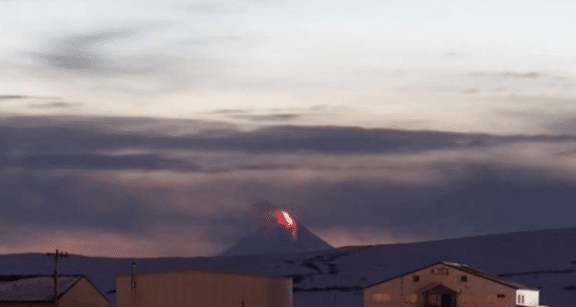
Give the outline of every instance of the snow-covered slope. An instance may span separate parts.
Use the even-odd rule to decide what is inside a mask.
[[[261,227],[255,232],[243,238],[233,246],[221,254],[221,256],[243,255],[272,254],[297,253],[332,249],[333,247],[311,232],[305,227],[299,224],[297,227],[297,238],[294,239],[290,229],[281,226],[271,227]]]
[[[61,260],[61,274],[85,274],[114,303],[115,276],[119,273],[129,273],[132,261],[136,261],[138,270],[144,272],[175,269],[206,269],[261,273],[275,275],[292,275],[294,279],[294,307],[322,306],[362,306],[361,287],[439,261],[463,263],[498,275],[541,288],[540,304],[554,307],[576,307],[576,228],[565,229],[537,231],[484,236],[418,243],[337,248],[322,251],[286,254],[254,255],[202,258],[161,258],[129,259],[97,258],[74,255]],[[52,272],[53,258],[42,254],[0,255],[0,274],[48,274]]]

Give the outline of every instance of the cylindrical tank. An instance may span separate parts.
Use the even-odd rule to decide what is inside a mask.
[[[218,271],[188,270],[181,271],[169,271],[146,273],[122,274],[117,275],[117,291],[116,295],[117,307],[188,307],[193,306],[204,307],[208,306],[213,307],[292,307],[292,277],[271,277],[266,275],[240,274]]]

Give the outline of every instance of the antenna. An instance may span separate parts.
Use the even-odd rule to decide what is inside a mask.
[[[58,262],[59,258],[63,258],[68,257],[68,253],[66,252],[67,253],[62,252],[57,249],[55,253],[46,253],[46,255],[53,256],[54,256],[55,260],[55,264],[53,277],[54,281],[54,286],[53,301],[54,307],[59,307],[57,288],[58,279],[57,281],[58,269]]]

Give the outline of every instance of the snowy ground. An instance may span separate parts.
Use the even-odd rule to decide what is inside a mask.
[[[116,274],[130,272],[132,261],[136,261],[138,270],[142,272],[177,269],[207,269],[259,273],[274,275],[292,275],[294,279],[294,307],[362,306],[361,287],[440,261],[463,263],[498,275],[541,288],[540,304],[555,307],[574,307],[576,300],[576,228],[565,229],[516,233],[418,243],[339,248],[321,252],[290,254],[201,258],[156,258],[134,259],[99,258],[74,255],[63,259],[60,266],[62,274],[85,274],[108,298],[113,306]],[[42,254],[0,255],[0,274],[51,274],[53,269],[53,258]]]

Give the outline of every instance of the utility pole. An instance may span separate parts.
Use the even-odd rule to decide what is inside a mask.
[[[66,252],[67,253],[62,252],[57,249],[55,253],[46,253],[46,255],[53,256],[54,256],[55,260],[55,264],[53,277],[54,281],[54,291],[53,295],[54,307],[59,307],[57,288],[57,284],[58,266],[58,260],[59,258],[68,257],[68,253]]]
[[[135,277],[136,269],[136,262],[132,262],[131,280],[131,286],[134,290],[135,293],[136,289],[136,281]]]
[[[132,262],[131,281],[131,286],[132,290],[131,293],[132,293],[130,301],[130,306],[138,306],[138,297],[136,293],[136,285],[137,287],[136,280],[136,275],[135,277],[136,269],[136,262]]]

